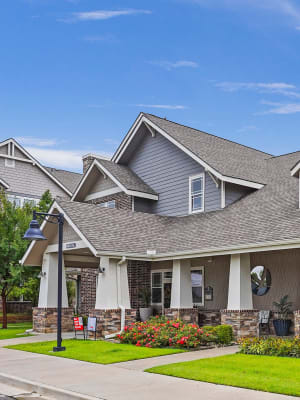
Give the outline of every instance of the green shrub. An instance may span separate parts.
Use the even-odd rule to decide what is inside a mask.
[[[195,324],[186,324],[180,320],[171,321],[163,316],[161,317],[158,316],[150,318],[147,322],[138,322],[126,327],[122,333],[118,335],[121,343],[126,343],[135,344],[136,346],[157,347],[196,348],[207,345],[209,343],[224,344],[228,344],[229,329],[227,328],[224,332],[216,327],[205,327],[201,328]]]
[[[232,343],[233,339],[233,330],[231,325],[219,325],[215,327],[214,328],[214,334],[216,335],[217,339],[217,343],[228,345]]]
[[[300,340],[299,336],[292,339],[286,339],[274,337],[266,338],[243,338],[239,340],[240,352],[244,354],[263,355],[275,356],[290,357],[300,358]]]

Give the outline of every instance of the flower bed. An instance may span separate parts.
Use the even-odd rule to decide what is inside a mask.
[[[292,339],[286,339],[274,337],[266,338],[244,338],[239,340],[240,352],[244,354],[261,355],[288,357],[300,358],[300,338],[299,336]]]
[[[138,322],[126,327],[122,333],[118,335],[120,342],[134,344],[137,346],[142,346],[154,348],[160,347],[195,348],[209,344],[229,344],[233,341],[232,327],[227,325],[222,325],[215,327],[210,326],[199,328],[199,326],[195,324],[186,324],[180,320],[170,321],[163,317],[157,317],[150,318],[147,322]]]

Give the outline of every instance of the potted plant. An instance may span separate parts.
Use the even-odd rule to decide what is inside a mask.
[[[273,320],[273,323],[275,330],[277,336],[286,336],[289,334],[289,330],[292,322],[289,318],[290,313],[292,312],[291,308],[292,304],[292,302],[288,302],[288,295],[284,295],[279,301],[280,302],[273,302],[273,304],[277,310],[278,318]]]
[[[145,287],[140,289],[139,294],[140,299],[143,306],[139,308],[140,316],[141,321],[143,322],[147,320],[151,317],[152,313],[151,300],[151,291],[149,288]]]

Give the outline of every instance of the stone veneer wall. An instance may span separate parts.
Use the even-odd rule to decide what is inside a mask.
[[[294,311],[294,334],[298,336],[300,335],[300,310],[296,310],[298,311]]]
[[[114,333],[119,332],[121,328],[121,309],[111,309],[103,310],[95,309],[90,311],[89,316],[92,317],[97,317],[97,337],[103,337],[106,335]],[[136,322],[136,317],[137,311],[132,309],[125,309],[125,325],[129,325],[132,323]]]
[[[145,307],[145,304],[141,301],[139,293],[141,289],[145,288],[151,290],[151,262],[143,261],[129,260],[127,268],[128,274],[128,280],[131,306],[133,309],[137,309],[140,307]]]
[[[203,326],[208,325],[213,326],[220,325],[221,323],[221,312],[218,310],[199,310],[199,326]]]
[[[122,192],[103,197],[95,199],[88,201],[88,203],[95,204],[101,204],[110,201],[115,200],[117,209],[126,210],[132,210],[132,196],[130,196]]]
[[[221,310],[221,324],[226,324],[232,326],[235,338],[246,337],[253,337],[258,335],[258,310]]]
[[[179,319],[187,323],[198,323],[198,311],[196,308],[182,309],[173,309],[169,308],[164,310],[164,314],[168,320],[174,320]]]
[[[40,333],[49,333],[56,332],[57,328],[57,308],[45,308],[33,307],[33,331]],[[73,331],[73,322],[72,317],[74,316],[74,312],[73,308],[62,308],[62,331],[67,332]]]
[[[80,298],[79,313],[83,315],[88,315],[89,311],[95,309],[96,293],[96,280],[98,272],[97,269],[87,268],[81,268],[81,273]]]

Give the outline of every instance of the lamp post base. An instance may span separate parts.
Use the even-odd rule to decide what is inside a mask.
[[[67,350],[66,349],[66,347],[53,347],[53,352],[58,352]]]

